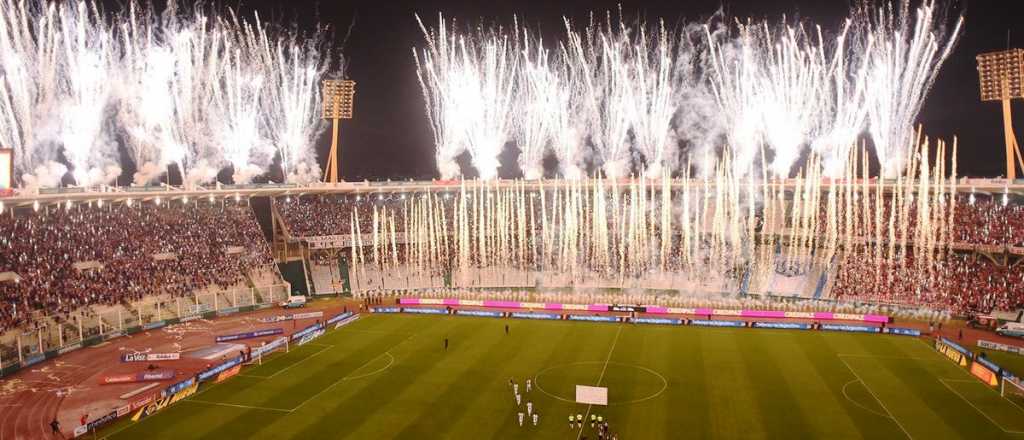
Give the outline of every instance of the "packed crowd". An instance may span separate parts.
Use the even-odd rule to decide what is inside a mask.
[[[1017,264],[1003,264],[979,253],[952,253],[943,259],[937,259],[925,271],[915,265],[913,254],[903,257],[907,264],[894,267],[877,267],[868,255],[863,258],[849,258],[841,264],[831,291],[834,297],[845,300],[861,300],[895,304],[942,305],[959,314],[986,313],[993,310],[1013,310],[1024,307],[1024,266]]]
[[[404,211],[400,209],[405,199],[398,195],[383,196],[379,195],[354,196],[350,195],[316,195],[296,198],[279,198],[275,200],[275,206],[287,225],[290,234],[295,237],[304,237],[338,235],[349,235],[353,229],[352,220],[353,213],[358,209],[360,213],[359,218],[359,231],[364,234],[371,232],[374,207],[381,209],[386,208],[400,214]],[[395,228],[404,229],[404,222],[399,221]]]
[[[204,288],[228,289],[245,281],[244,274],[257,267],[264,267],[273,263],[269,245],[263,236],[252,210],[243,203],[194,201],[188,204],[109,204],[101,207],[86,205],[45,207],[38,212],[19,213],[0,217],[0,273],[14,272],[20,280],[0,282],[0,326],[4,330],[29,323],[34,312],[42,312],[57,318],[83,306],[131,302],[152,294],[186,295]]]

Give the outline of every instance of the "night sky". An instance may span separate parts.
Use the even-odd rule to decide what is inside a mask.
[[[568,16],[578,23],[585,21],[590,11],[616,10],[620,1],[425,1],[413,2],[389,0],[308,2],[297,0],[251,0],[240,3],[225,2],[225,6],[236,6],[247,17],[256,9],[265,19],[298,23],[303,28],[318,21],[333,28],[335,44],[341,46],[350,63],[347,76],[357,82],[354,119],[342,124],[342,174],[347,180],[378,179],[428,179],[436,177],[432,139],[410,49],[424,41],[412,14],[419,13],[427,24],[435,23],[438,11],[465,24],[480,20],[510,24],[514,14],[533,27],[539,26],[548,42],[563,37],[562,15]],[[1005,173],[1001,106],[997,103],[980,103],[975,56],[982,52],[1024,46],[1024,26],[1016,13],[1006,9],[1018,1],[984,1],[951,3],[951,14],[966,13],[965,30],[958,46],[945,64],[919,118],[927,134],[948,139],[957,134],[960,141],[960,175],[995,177]],[[620,2],[626,17],[664,18],[668,22],[703,20],[722,7],[730,16],[778,19],[783,14],[805,18],[833,30],[848,15],[849,3],[844,0],[809,0],[793,1],[747,0],[722,2],[718,0]],[[518,177],[513,152],[503,156],[502,177]],[[1017,133],[1024,133],[1024,105],[1015,102]],[[317,145],[323,162],[330,143],[329,131]]]

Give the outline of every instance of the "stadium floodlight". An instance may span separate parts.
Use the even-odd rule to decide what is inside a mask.
[[[322,119],[332,119],[332,144],[324,177],[326,182],[337,183],[338,179],[338,140],[339,124],[341,119],[351,119],[353,115],[353,104],[355,89],[355,82],[351,80],[323,80],[323,112]]]
[[[1014,165],[1014,157],[1024,171],[1024,164],[1012,125],[1011,100],[1024,98],[1024,53],[1024,49],[1018,48],[1004,51],[984,53],[977,56],[981,101],[1002,101],[1004,129],[1006,147],[1006,155],[1007,179],[1012,182],[1016,176],[1016,169]]]

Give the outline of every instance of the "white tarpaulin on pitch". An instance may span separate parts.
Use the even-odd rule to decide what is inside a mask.
[[[576,387],[576,403],[607,406],[607,388],[603,387],[597,387],[578,385]]]

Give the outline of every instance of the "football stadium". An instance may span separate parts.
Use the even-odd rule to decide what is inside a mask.
[[[0,439],[175,439],[446,438],[647,439],[653,438],[1024,439],[1024,179],[1012,110],[1024,93],[1024,50],[1007,48],[1012,15],[983,5],[970,14],[940,0],[860,0],[821,11],[798,1],[695,5],[484,5],[323,5],[166,1],[0,0]]]

